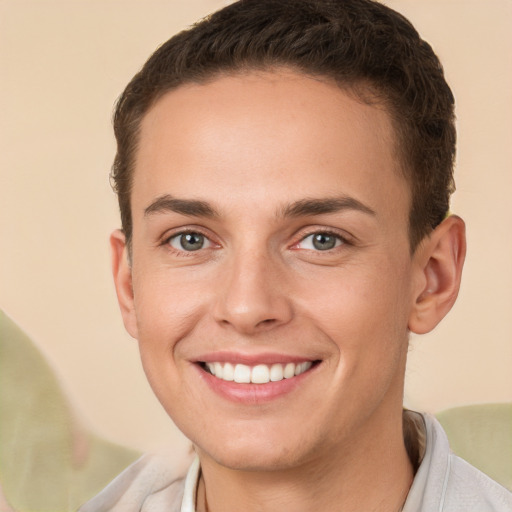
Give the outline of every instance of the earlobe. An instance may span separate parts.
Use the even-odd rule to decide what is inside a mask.
[[[128,254],[128,249],[124,233],[120,230],[116,230],[111,234],[110,238],[112,269],[113,275],[118,301],[126,330],[132,337],[137,338],[137,327],[134,306],[134,299],[132,281],[132,272]]]
[[[465,225],[462,219],[456,216],[450,216],[439,225],[417,251],[415,255],[417,270],[419,274],[418,287],[414,294],[414,301],[409,320],[409,330],[415,333],[423,334],[432,330],[451,309],[458,295],[466,250]]]

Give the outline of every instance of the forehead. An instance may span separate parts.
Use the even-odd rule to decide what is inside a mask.
[[[268,187],[280,190],[283,196],[333,195],[334,190],[351,195],[363,194],[376,197],[366,199],[383,203],[389,201],[389,195],[408,195],[407,187],[400,173],[393,128],[388,113],[378,105],[364,103],[354,94],[342,89],[332,82],[284,70],[272,72],[254,72],[220,77],[208,83],[184,85],[164,95],[143,118],[136,158],[132,204],[135,216],[153,196],[163,194],[208,195],[215,201],[229,203],[228,190],[245,191],[244,199],[248,205],[270,200]]]

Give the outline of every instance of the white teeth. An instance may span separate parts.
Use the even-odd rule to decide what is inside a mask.
[[[229,363],[225,363],[223,369],[223,377],[222,375],[223,380],[229,381],[233,381],[234,379],[234,372],[235,370],[233,365]]]
[[[215,376],[216,376],[221,379],[223,378],[223,365],[220,363],[216,362],[215,364],[214,362]]]
[[[234,372],[234,381],[238,383],[250,383],[251,381],[251,369],[249,366],[241,364],[237,364],[235,367]]]
[[[270,371],[267,365],[258,365],[253,367],[251,373],[251,382],[259,384],[264,383],[268,383],[270,380]]]
[[[287,379],[293,377],[295,374],[295,366],[297,366],[293,363],[288,363],[284,368],[283,375],[285,379]]]
[[[303,373],[311,367],[312,363],[310,362],[304,362],[297,365],[296,366],[295,371],[295,375],[299,375],[302,373]]]
[[[260,364],[252,367],[244,364],[220,363],[221,362],[207,363],[205,364],[211,374],[225,381],[233,381],[237,383],[244,383],[265,384],[269,382],[276,382],[284,379],[288,379],[301,374],[310,369],[312,365],[311,361],[300,363],[274,364],[270,366],[264,364]]]
[[[271,366],[270,371],[270,380],[274,382],[282,380],[284,378],[283,373],[283,366],[280,364],[275,364]]]

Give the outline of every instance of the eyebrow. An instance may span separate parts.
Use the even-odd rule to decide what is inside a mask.
[[[285,206],[278,212],[278,216],[285,218],[292,217],[312,216],[339,212],[345,210],[355,210],[372,216],[376,215],[375,211],[355,198],[347,196],[332,198],[321,198],[317,199],[310,198],[302,199]],[[221,215],[208,203],[200,200],[186,199],[179,199],[167,194],[159,197],[148,206],[144,211],[144,216],[148,216],[160,213],[172,212],[193,217],[217,218]]]
[[[353,197],[347,196],[340,196],[342,197],[313,199],[303,199],[295,202],[283,208],[281,215],[284,217],[293,217],[310,216],[334,213],[346,210],[355,210],[372,216],[376,216],[376,212],[368,206]]]
[[[144,216],[147,216],[159,213],[173,212],[187,216],[213,218],[219,216],[215,209],[206,202],[201,200],[179,199],[167,194],[159,197],[148,206],[144,211]]]

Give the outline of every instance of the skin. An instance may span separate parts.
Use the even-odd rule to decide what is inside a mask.
[[[111,236],[114,276],[125,327],[138,340],[143,365],[153,390],[178,427],[192,440],[200,457],[203,475],[198,507],[216,512],[238,510],[362,510],[397,511],[404,501],[414,475],[403,444],[401,419],[404,378],[409,332],[428,332],[442,319],[456,299],[465,251],[464,224],[457,216],[446,219],[411,255],[408,235],[409,187],[400,172],[391,122],[384,109],[362,103],[332,83],[283,70],[222,77],[203,85],[185,85],[163,96],[143,118],[132,193],[133,231],[131,265],[123,234],[119,230]],[[270,353],[317,361],[293,389],[268,401],[257,395],[240,403],[222,396],[206,382],[198,361],[204,354],[228,353],[251,358]],[[182,231],[198,232],[205,236],[204,248],[188,252],[179,244]],[[296,205],[333,198],[343,200],[334,211],[316,213]],[[312,243],[312,233],[327,232],[336,238],[336,247],[320,251]],[[168,198],[199,201],[213,211],[178,207],[176,202],[161,201]]]

